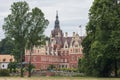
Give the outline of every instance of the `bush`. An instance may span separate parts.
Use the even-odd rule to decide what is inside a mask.
[[[9,76],[10,75],[8,70],[6,69],[1,69],[0,72],[0,76]]]
[[[48,66],[47,70],[55,70],[57,68],[52,64]]]
[[[17,64],[16,62],[10,62],[8,66],[8,68],[10,71],[10,73],[14,72],[15,73],[16,72]]]

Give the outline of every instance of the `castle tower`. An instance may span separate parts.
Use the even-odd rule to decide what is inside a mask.
[[[54,28],[60,28],[59,24],[58,15],[58,11],[56,11],[56,17],[55,24]]]
[[[59,19],[58,15],[58,11],[56,11],[56,18],[54,28],[51,33],[52,37],[63,37],[63,34],[61,29],[60,28],[60,23],[58,17]]]

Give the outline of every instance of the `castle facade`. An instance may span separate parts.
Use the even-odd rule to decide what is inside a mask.
[[[34,47],[33,49],[33,53],[31,55],[31,62],[35,67],[35,69],[41,69],[46,70],[50,65],[54,65],[55,67],[60,69],[61,68],[77,68],[78,66],[78,59],[83,57],[82,49],[83,50],[81,43],[83,38],[83,37],[78,35],[77,33],[73,32],[73,36],[71,37],[69,37],[67,32],[66,31],[65,36],[60,28],[60,23],[58,18],[58,14],[57,12],[56,17],[54,28],[51,32],[50,40],[46,41],[46,45],[45,45],[41,47]],[[30,58],[30,52],[29,50],[25,50],[25,62],[29,62]]]

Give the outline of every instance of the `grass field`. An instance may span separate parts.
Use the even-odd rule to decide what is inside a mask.
[[[0,80],[120,80],[120,78],[99,78],[85,77],[32,77],[30,78],[26,77],[22,78],[18,77],[0,77]]]

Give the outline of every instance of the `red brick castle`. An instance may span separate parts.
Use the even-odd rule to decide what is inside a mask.
[[[31,58],[31,63],[36,66],[34,67],[39,70],[40,69],[44,69],[44,70],[48,68],[50,64],[51,65],[54,65],[55,67],[60,69],[61,68],[77,68],[78,64],[78,59],[83,57],[82,48],[82,47],[81,43],[83,38],[81,35],[81,37],[77,34],[74,32],[73,31],[73,36],[71,37],[69,37],[67,32],[66,32],[64,37],[62,30],[60,28],[60,24],[58,18],[58,14],[57,12],[56,17],[54,28],[51,32],[50,40],[48,41],[46,41],[46,45],[45,45],[41,47],[35,47],[33,48],[33,52]],[[30,57],[29,50],[25,50],[25,61],[28,62],[29,62]]]

